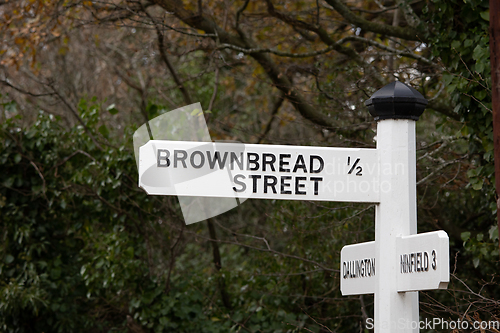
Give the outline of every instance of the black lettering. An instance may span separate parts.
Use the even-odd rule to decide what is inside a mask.
[[[315,155],[311,155],[310,158],[310,173],[319,173],[323,170],[324,166],[324,162],[322,158],[319,156]],[[319,166],[318,169],[314,169],[313,167],[314,163],[314,160],[316,160],[319,162]]]
[[[274,171],[275,171],[274,163],[276,162],[276,157],[274,154],[268,153],[263,153],[263,157],[262,168],[263,171],[266,171],[266,165],[269,165],[271,170]],[[270,158],[269,160],[267,159]]]
[[[289,180],[293,177],[289,176],[281,176],[281,189],[280,193],[283,194],[291,194],[293,193],[289,190],[285,190],[285,187],[290,187],[290,183],[285,183],[285,180]]]
[[[205,162],[205,157],[201,151],[196,151],[192,153],[190,159],[190,164],[191,164],[193,168],[199,169],[199,168],[203,167],[203,166]],[[195,156],[198,155],[200,156],[200,162],[197,166],[195,163]]]
[[[301,191],[298,189],[306,187],[305,186],[305,184],[298,183],[302,180],[306,180],[308,178],[304,177],[296,177],[295,180],[295,194],[298,195],[306,195],[306,193],[305,191]]]
[[[432,262],[431,267],[432,267],[434,271],[435,270],[437,269],[436,258],[436,251],[434,250],[432,250],[431,254],[432,258]]]
[[[423,261],[423,269],[426,271],[430,270],[429,269],[429,259],[428,252],[424,252]]]
[[[347,267],[346,262],[343,262],[343,278],[346,279],[347,277]]]
[[[253,179],[253,193],[257,193],[257,179],[260,179],[261,177],[261,175],[250,175],[249,177]]]
[[[268,193],[267,191],[268,187],[272,187],[272,190],[275,195],[277,193],[276,189],[277,179],[275,176],[271,176],[265,175],[264,178],[264,193]],[[272,182],[269,181],[272,180]]]
[[[259,165],[258,161],[259,159],[259,155],[256,153],[249,153],[251,152],[247,153],[247,170],[255,171],[259,169]],[[254,167],[250,167],[250,163],[254,164]],[[251,159],[251,157],[254,157],[254,159]]]
[[[169,160],[170,154],[169,150],[165,149],[158,149],[157,152],[157,167],[166,167],[170,166],[170,162]],[[164,165],[163,163],[162,165],[161,161],[165,161]],[[165,153],[165,155],[162,155],[162,153]]]
[[[279,156],[280,160],[279,165],[279,171],[282,172],[290,172],[290,169],[285,169],[285,166],[289,165],[289,162],[284,160],[286,158],[290,158],[291,156],[291,154],[280,154]]]
[[[177,168],[177,163],[180,161],[185,169],[187,166],[185,161],[187,158],[188,153],[184,150],[174,150],[174,168]],[[182,154],[182,157],[179,157],[179,154]]]
[[[421,259],[422,253],[420,252],[419,251],[416,255],[416,262],[417,272],[420,272],[421,270]]]
[[[214,169],[216,161],[218,163],[219,167],[220,170],[224,169],[224,166],[226,162],[228,152],[224,152],[223,159],[221,160],[219,151],[215,151],[213,159],[211,156],[211,152],[209,151],[207,151],[207,156],[210,169]]]
[[[304,159],[302,155],[298,155],[293,171],[295,173],[299,168],[303,169],[304,173],[307,173],[307,170]]]
[[[231,170],[234,170],[234,163],[236,160],[236,163],[241,171],[242,169],[243,171],[243,154],[241,151],[240,156],[240,160],[238,160],[236,153],[232,152],[231,152],[230,156],[230,160]]]
[[[321,177],[310,177],[309,179],[314,182],[314,195],[318,195],[319,191],[319,181],[321,181],[324,179]]]
[[[242,187],[240,188],[242,189],[236,189],[236,187],[233,187],[233,190],[238,193],[240,192],[244,192],[246,189],[246,183],[238,180],[241,178],[241,179],[245,179],[245,176],[241,174],[238,174],[234,176],[234,183]]]

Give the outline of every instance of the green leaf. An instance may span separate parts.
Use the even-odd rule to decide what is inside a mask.
[[[98,128],[99,133],[101,133],[104,137],[108,137],[109,135],[109,131],[107,127],[104,124],[102,125]]]
[[[477,177],[477,169],[471,169],[467,171],[467,175],[469,178],[476,177]]]
[[[472,187],[475,190],[481,190],[483,186],[483,182],[484,183],[482,179],[479,179],[477,183],[473,184]]]
[[[118,110],[116,108],[114,103],[110,105],[109,105],[106,110],[112,114],[113,115],[117,114],[118,112]]]
[[[475,71],[479,73],[482,73],[485,69],[485,64],[482,62],[477,62],[475,65]],[[479,98],[481,101],[484,97],[483,98]],[[486,93],[485,91],[485,95],[486,97]]]
[[[475,268],[477,268],[480,262],[480,259],[476,257],[476,258],[473,259],[473,264]]]
[[[461,130],[461,134],[464,136],[467,136],[469,133],[468,127],[467,126],[463,126]]]
[[[490,17],[489,13],[489,9],[480,13],[481,18],[484,19],[484,20],[489,22],[489,17]]]
[[[488,55],[486,51],[488,51],[487,50],[479,45],[478,45],[474,48],[473,55],[473,59],[477,61],[485,61]]]
[[[10,188],[13,184],[15,180],[15,177],[13,176],[8,178],[3,182],[3,185],[8,188]]]
[[[22,158],[22,157],[19,153],[14,156],[14,161],[16,164],[20,162]]]
[[[461,239],[465,242],[470,238],[471,232],[467,232],[469,231],[465,232],[462,232],[461,235]]]
[[[7,254],[4,260],[6,264],[9,264],[13,262],[14,261],[14,257],[12,255],[8,254]]]
[[[496,224],[489,229],[489,235],[490,239],[494,241],[498,239],[499,237],[498,227]]]

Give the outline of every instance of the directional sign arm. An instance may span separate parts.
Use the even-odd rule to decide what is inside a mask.
[[[401,236],[397,237],[397,251],[396,253],[399,270],[397,282],[397,288],[399,292],[403,292],[424,290],[447,289],[449,281],[449,239],[447,233],[442,231],[431,232],[408,236]]]

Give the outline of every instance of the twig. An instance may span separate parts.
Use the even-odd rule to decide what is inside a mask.
[[[430,173],[425,177],[416,183],[416,185],[419,185],[425,182],[430,178],[443,169],[449,165],[453,164],[458,163],[462,160],[468,158],[468,156],[470,155],[466,154],[465,155],[457,159],[450,161],[446,162],[442,164],[433,171]]]
[[[69,103],[63,95],[56,90],[53,82],[49,82],[48,85],[59,99],[70,111],[84,129],[87,134],[91,139],[94,144],[98,149],[102,151],[103,149],[99,143],[97,141],[93,135],[90,130],[82,119],[78,114],[77,110]]]
[[[23,89],[15,86],[10,83],[6,80],[0,80],[0,83],[9,87],[10,87],[19,92],[30,96],[35,97],[52,96],[56,94],[54,93],[43,93],[39,94],[30,92]]]
[[[218,89],[219,75],[220,71],[218,66],[216,66],[215,73],[215,79],[213,93],[210,100],[208,107],[208,110],[212,111],[213,107],[216,97]]]
[[[37,165],[31,160],[29,160],[31,165],[33,166],[39,175],[42,180],[43,184],[43,194],[44,198],[48,201],[48,199],[46,195],[46,182],[44,177]]]
[[[257,143],[260,144],[265,137],[269,132],[271,128],[272,123],[276,116],[285,98],[285,94],[281,91],[280,90],[280,94],[277,100],[273,103],[273,107],[269,121],[268,121],[264,130],[257,140]]]

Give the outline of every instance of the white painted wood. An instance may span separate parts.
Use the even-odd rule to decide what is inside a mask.
[[[449,282],[449,239],[446,232],[440,231],[431,232],[408,236],[399,236],[396,241],[397,245],[397,259],[399,262],[399,271],[398,275],[397,288],[399,292],[441,289],[446,289]]]
[[[379,155],[381,168],[380,179],[381,184],[388,184],[386,188],[381,187],[380,196],[380,203],[376,208],[375,231],[375,258],[377,258],[377,274],[383,278],[376,279],[374,313],[375,333],[404,332],[419,332],[419,328],[411,329],[411,322],[418,322],[418,292],[397,293],[397,287],[399,267],[398,262],[394,259],[398,236],[405,236],[416,234],[417,230],[416,217],[416,159],[415,136],[415,121],[403,119],[389,119],[379,121],[377,125],[377,148]]]
[[[378,202],[380,184],[378,178],[380,174],[377,149],[344,148],[224,143],[151,140],[139,149],[139,184],[148,194],[163,195],[239,198],[334,201],[349,202]],[[216,152],[219,153],[222,169],[217,162],[210,167],[209,158],[213,161]],[[243,167],[242,169],[234,159],[231,167],[231,156],[237,156]],[[247,162],[258,158],[258,162]],[[222,163],[225,155],[227,159]],[[268,163],[263,163],[264,158]]]
[[[348,295],[371,294],[375,293],[375,282],[376,278],[379,278],[376,267],[377,261],[375,257],[375,241],[361,243],[345,246],[341,249],[340,286],[341,292],[344,296]]]

